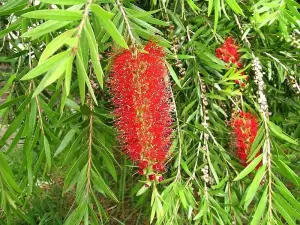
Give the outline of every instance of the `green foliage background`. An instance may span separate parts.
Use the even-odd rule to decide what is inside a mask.
[[[42,0],[38,1],[16,0],[0,0],[0,14],[0,80],[0,96],[3,100],[0,106],[0,224],[151,224],[299,224],[300,219],[299,188],[300,89],[299,85],[300,41],[300,23],[299,4],[293,0],[206,0],[132,0]],[[167,65],[169,69],[174,110],[174,137],[164,182],[145,188],[145,179],[138,175],[136,167],[120,151],[113,126],[113,115],[107,85],[111,58],[123,48],[140,47],[148,40],[154,40],[164,47],[167,53]],[[256,114],[260,119],[260,128],[251,149],[250,158],[262,148],[262,153],[246,168],[242,167],[235,156],[230,130],[227,124],[231,117],[231,113],[239,108]],[[240,89],[233,81],[241,78],[235,69],[228,69],[224,62],[215,57],[214,51],[229,35],[239,43],[245,71],[250,77],[245,89]],[[254,79],[253,60],[256,56],[262,65],[264,92],[260,94]],[[266,95],[270,115],[260,111],[259,94]],[[208,183],[203,180],[203,168],[207,169],[210,179]],[[259,170],[254,169],[261,160],[262,164]]]

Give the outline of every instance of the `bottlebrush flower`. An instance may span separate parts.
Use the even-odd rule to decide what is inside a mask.
[[[239,68],[240,66],[241,68],[241,63],[239,62],[240,56],[238,52],[238,47],[235,43],[233,39],[230,37],[228,37],[225,41],[222,46],[216,49],[216,56],[220,59],[227,63],[237,64]]]
[[[240,60],[240,56],[238,52],[238,46],[237,46],[232,38],[233,37],[228,37],[223,44],[223,45],[216,49],[216,57],[217,57],[223,61],[232,65],[236,64],[237,68],[242,68],[242,63],[238,60]],[[245,87],[246,84],[245,83],[240,81],[241,80],[235,80],[236,85],[237,84],[241,84],[242,87]],[[243,71],[241,74],[244,75]]]
[[[117,118],[115,125],[119,134],[118,136],[124,152],[138,165],[140,174],[146,174],[145,171],[160,171],[164,170],[164,165],[171,142],[171,135],[172,131],[171,126],[172,122],[170,100],[170,93],[168,90],[168,79],[166,79],[168,75],[164,60],[164,53],[161,47],[152,42],[148,42],[143,51],[137,50],[136,54],[129,50],[125,50],[114,59],[110,76],[110,89],[112,96],[112,101],[115,107],[114,112]]]
[[[247,165],[247,161],[248,155],[250,152],[251,147],[254,140],[258,131],[258,121],[256,117],[250,113],[244,112],[242,111],[238,113],[235,113],[233,117],[230,122],[230,126],[232,127],[232,131],[234,136],[234,142],[236,150],[236,154],[242,164],[245,166]]]

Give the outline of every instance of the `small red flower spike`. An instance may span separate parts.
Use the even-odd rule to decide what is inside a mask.
[[[242,63],[238,60],[240,60],[240,56],[238,52],[238,47],[235,43],[233,39],[230,37],[228,37],[223,44],[223,45],[216,49],[216,57],[217,57],[223,61],[232,65],[236,64],[237,68],[242,68]],[[239,84],[239,81],[235,81],[236,84]],[[244,72],[242,72],[241,75],[244,75]]]
[[[154,181],[156,179],[156,175],[155,174],[151,174],[147,177],[149,177],[149,180]]]
[[[145,175],[145,173],[143,169],[139,169],[138,172],[140,175]]]
[[[150,170],[160,171],[164,167],[159,165],[164,165],[171,144],[172,122],[170,101],[171,97],[168,87],[169,86],[167,78],[168,74],[165,62],[163,49],[152,42],[148,42],[142,51],[135,49],[134,53],[130,50],[125,50],[114,59],[110,76],[110,91],[112,95],[112,102],[115,107],[114,113],[117,117],[115,124],[118,131],[118,137],[124,152],[129,155],[132,160],[137,163],[141,174]]]
[[[158,179],[158,182],[162,182],[164,179],[163,175],[162,177],[161,175]]]
[[[230,122],[230,126],[231,126],[234,137],[236,152],[237,157],[239,158],[241,163],[245,166],[247,166],[247,160],[249,152],[250,152],[251,146],[256,136],[258,129],[258,121],[256,117],[250,113],[245,112],[241,111],[240,113],[235,113],[233,117]]]
[[[157,163],[152,166],[152,167],[154,171],[160,172],[164,171],[164,168],[162,164],[158,163]]]

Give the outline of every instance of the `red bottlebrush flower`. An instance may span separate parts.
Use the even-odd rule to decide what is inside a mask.
[[[161,175],[158,179],[158,182],[162,182],[164,179],[163,175],[162,177]]]
[[[160,172],[164,171],[164,167],[161,163],[157,163],[152,166],[152,167],[154,171]]]
[[[238,52],[238,47],[230,36],[225,41],[222,46],[216,49],[216,56],[225,62],[231,63],[233,64],[237,63],[237,66],[240,67],[240,62],[238,62],[240,58],[240,56]]]
[[[129,155],[132,160],[138,164],[140,171],[148,170],[152,170],[152,166],[159,164],[162,170],[171,142],[171,135],[172,131],[171,126],[172,122],[170,101],[170,92],[168,91],[167,70],[164,60],[164,53],[161,47],[150,41],[144,48],[144,51],[138,51],[134,53],[130,50],[125,50],[114,59],[110,76],[110,90],[113,96],[112,101],[115,107],[114,112],[117,118],[115,125],[119,134],[119,139],[125,153]]]
[[[235,43],[233,39],[230,37],[228,37],[223,44],[223,45],[216,49],[216,57],[227,63],[234,64],[236,64],[237,68],[242,68],[242,63],[238,60],[240,60],[240,56],[238,52],[238,47]],[[238,84],[240,83],[239,80],[236,80],[235,83]],[[244,75],[244,72],[242,72],[241,75]],[[244,87],[243,85],[242,87]]]
[[[251,146],[256,136],[258,129],[258,121],[256,117],[250,113],[244,112],[242,111],[238,113],[235,113],[233,117],[230,122],[230,127],[231,125],[234,137],[234,141],[236,150],[236,154],[240,161],[244,166],[247,166],[247,161],[248,155],[250,152]]]
[[[155,174],[151,174],[147,177],[149,177],[149,180],[154,181],[156,179],[156,175]]]

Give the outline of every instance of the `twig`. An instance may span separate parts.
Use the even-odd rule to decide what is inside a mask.
[[[116,0],[118,6],[124,19],[128,33],[129,37],[131,40],[131,44],[134,45],[135,43],[135,39],[133,35],[131,25],[130,27],[129,21],[126,15],[126,13],[124,9],[122,4],[121,4],[120,0]]]

